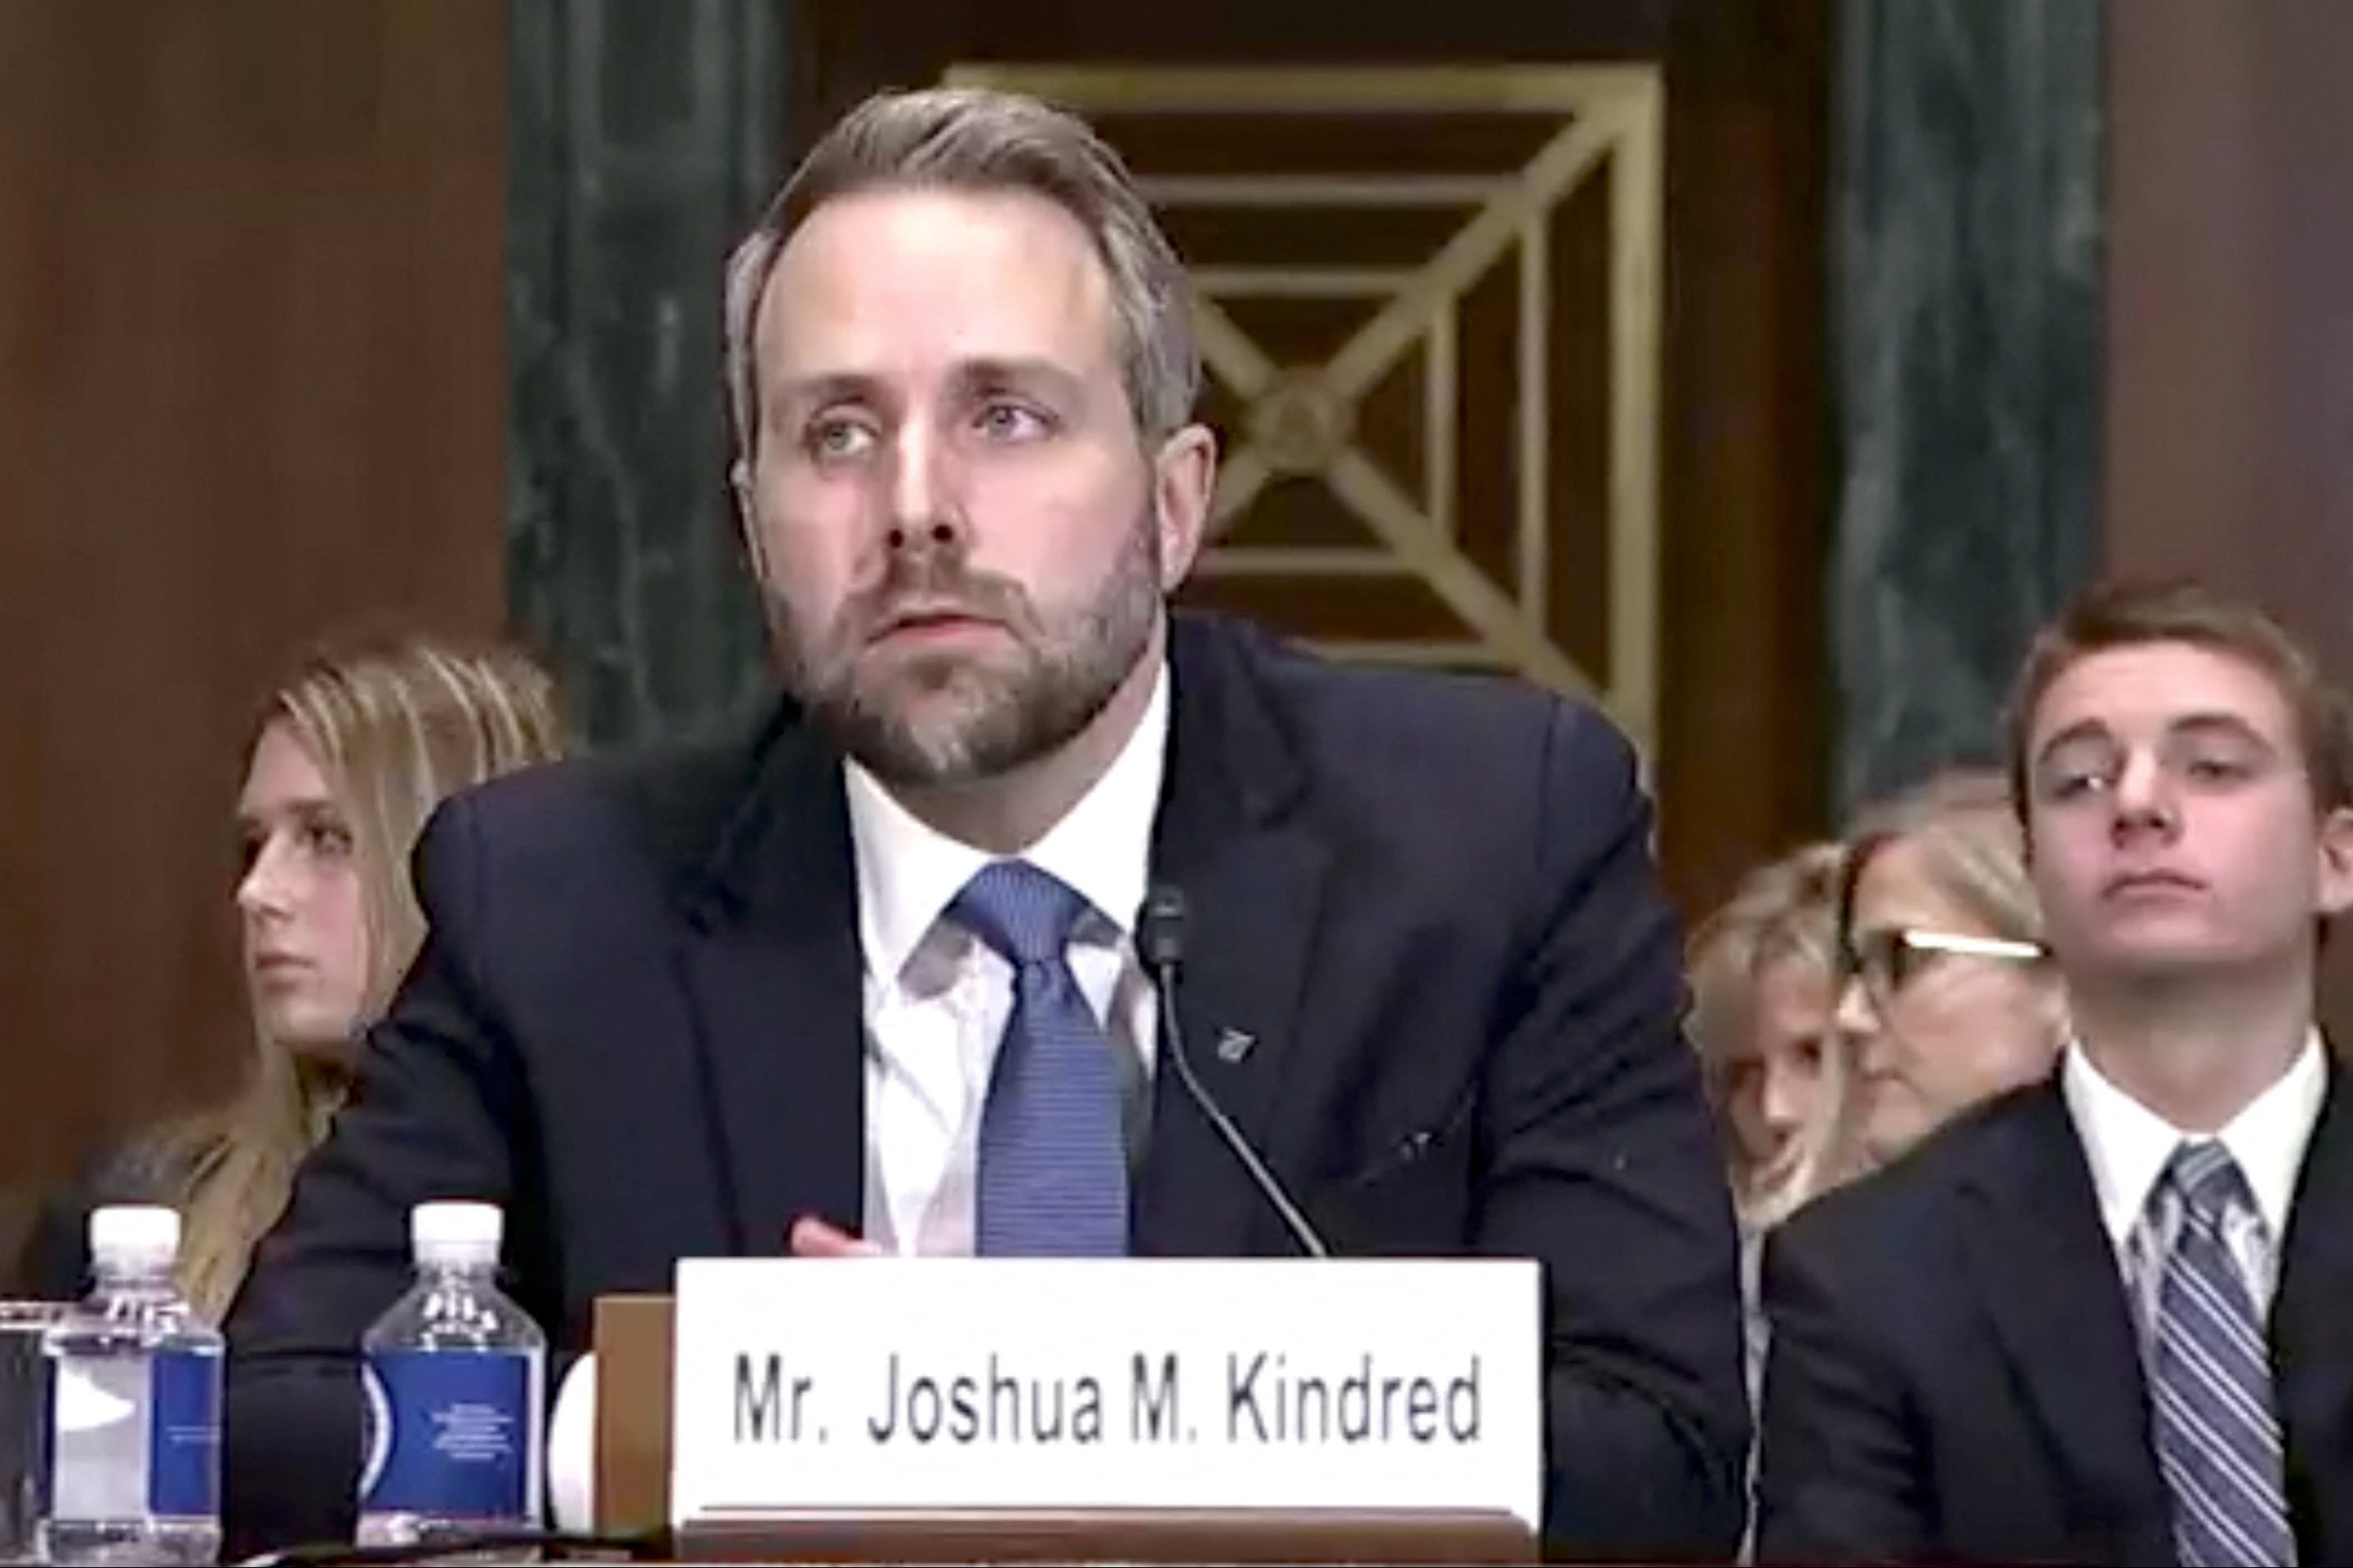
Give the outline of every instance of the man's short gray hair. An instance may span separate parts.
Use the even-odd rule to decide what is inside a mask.
[[[806,157],[728,262],[724,303],[726,371],[739,458],[748,465],[757,447],[760,411],[753,339],[761,303],[779,254],[799,225],[828,200],[873,189],[931,187],[979,192],[1018,191],[1043,196],[1066,210],[1089,236],[1109,275],[1124,386],[1140,434],[1156,443],[1187,424],[1199,391],[1201,370],[1182,265],[1116,152],[1077,116],[1025,95],[985,89],[942,88],[876,94],[835,125]]]

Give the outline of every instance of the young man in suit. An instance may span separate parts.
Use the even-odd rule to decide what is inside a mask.
[[[1176,889],[1188,910],[1177,1006],[1202,1078],[1335,1251],[1531,1256],[1545,1263],[1548,1529],[1555,1547],[1588,1556],[1722,1556],[1740,1537],[1746,1431],[1733,1216],[1694,1061],[1681,1037],[1679,950],[1630,747],[1596,710],[1519,684],[1328,666],[1240,625],[1167,610],[1201,543],[1216,476],[1213,437],[1191,418],[1199,374],[1180,266],[1114,155],[1079,121],[1015,96],[942,89],[871,100],[818,146],[731,266],[727,302],[738,499],[787,698],[755,738],[700,753],[588,760],[462,798],[433,822],[416,862],[431,934],[328,1143],[306,1169],[229,1324],[228,1521],[237,1544],[338,1533],[348,1521],[355,1463],[354,1342],[403,1284],[408,1206],[438,1194],[503,1204],[512,1289],[562,1348],[581,1349],[599,1295],[667,1289],[680,1257],[767,1252],[1289,1254],[1294,1240],[1163,1059],[1134,925],[1149,888]]]
[[[2353,779],[2342,709],[2305,653],[2260,612],[2186,585],[2096,590],[2042,637],[2028,659],[2011,717],[2013,778],[2054,963],[2067,987],[2073,1034],[2052,1079],[1983,1105],[1886,1171],[1795,1217],[1770,1244],[1765,1275],[1773,1340],[1763,1402],[1760,1560],[2273,1564],[2353,1561],[2353,1106],[2315,1026],[2315,966],[2323,922],[2353,901]]]

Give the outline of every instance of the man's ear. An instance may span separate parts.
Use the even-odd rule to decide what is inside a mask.
[[[2339,806],[2330,808],[2321,819],[2317,847],[2317,913],[2332,917],[2353,906],[2353,808]]]
[[[1204,425],[1192,424],[1171,435],[1155,456],[1153,481],[1160,584],[1164,594],[1173,593],[1188,576],[1204,544],[1219,463],[1215,436]]]
[[[750,564],[759,581],[765,584],[766,574],[764,548],[756,519],[751,468],[748,459],[740,456],[732,463],[729,472],[729,482],[735,506],[739,526]]]

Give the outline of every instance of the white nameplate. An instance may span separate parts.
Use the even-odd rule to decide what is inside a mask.
[[[730,1259],[682,1260],[676,1279],[672,1522],[748,1513],[924,1509],[1393,1509],[1500,1511],[1536,1528],[1542,1487],[1542,1306],[1539,1266],[1529,1260],[923,1259]]]

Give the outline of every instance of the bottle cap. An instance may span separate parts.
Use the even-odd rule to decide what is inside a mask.
[[[168,1269],[177,1258],[182,1220],[176,1210],[163,1205],[124,1205],[98,1207],[90,1216],[87,1237],[94,1261],[119,1269]]]
[[[496,1264],[502,1242],[502,1212],[497,1205],[473,1201],[441,1200],[419,1204],[411,1211],[411,1244],[417,1261],[443,1264]]]

